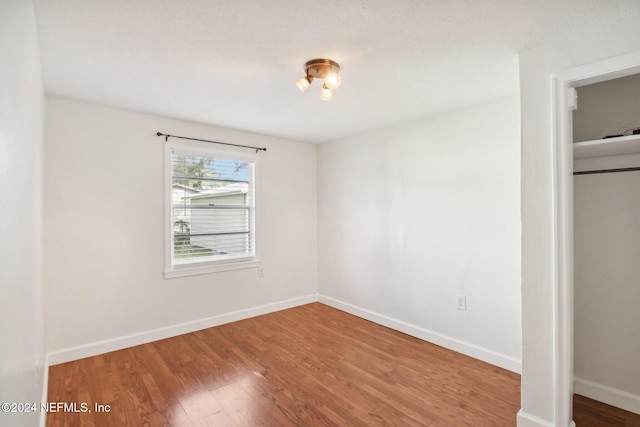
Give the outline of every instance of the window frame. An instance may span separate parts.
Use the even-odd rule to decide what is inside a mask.
[[[164,187],[164,279],[250,268],[259,268],[261,264],[259,256],[259,241],[258,202],[259,198],[258,181],[258,155],[247,150],[220,148],[208,143],[173,141],[165,140],[164,165],[165,170]],[[204,156],[211,158],[223,158],[244,161],[253,163],[253,195],[254,199],[253,208],[253,233],[254,251],[253,256],[238,258],[215,260],[186,262],[181,264],[173,264],[173,243],[174,235],[172,177],[172,152],[175,150],[182,154]]]

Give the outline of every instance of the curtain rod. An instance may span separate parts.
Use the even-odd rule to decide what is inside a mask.
[[[258,151],[267,151],[267,148],[250,146],[234,144],[215,141],[200,139],[193,138],[180,136],[164,134],[158,131],[156,134],[158,136],[164,136],[166,142],[170,137],[183,139],[188,140],[198,141],[217,144],[232,146],[246,148],[255,149],[257,154]]]
[[[621,172],[640,171],[640,167],[629,167],[631,168],[627,168],[605,169],[599,170],[583,171],[573,172],[573,176],[578,175],[597,174],[608,173]]]

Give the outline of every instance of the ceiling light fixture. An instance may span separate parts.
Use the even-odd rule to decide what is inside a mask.
[[[340,86],[341,80],[339,73],[340,69],[339,64],[334,61],[327,59],[313,59],[305,63],[305,76],[295,81],[296,84],[303,94],[304,94],[314,79],[324,79],[321,96],[321,99],[329,101],[334,98],[334,92],[333,90]]]

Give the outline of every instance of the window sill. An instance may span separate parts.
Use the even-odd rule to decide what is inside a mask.
[[[259,268],[262,263],[258,260],[254,260],[250,261],[246,261],[232,262],[223,264],[200,266],[196,267],[188,266],[165,270],[164,273],[164,278],[167,279],[189,276],[212,273],[235,270],[254,268]]]

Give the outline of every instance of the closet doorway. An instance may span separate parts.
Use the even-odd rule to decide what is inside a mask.
[[[576,92],[582,87],[630,76],[640,73],[640,50],[628,54],[565,70],[551,75],[552,84],[553,128],[553,145],[554,169],[552,179],[555,201],[552,207],[553,231],[553,250],[555,261],[553,266],[554,284],[554,305],[555,315],[553,320],[555,341],[553,362],[554,368],[555,420],[561,425],[575,425],[572,420],[572,406],[574,391],[574,314],[574,152],[575,145],[573,134],[573,111],[576,107]],[[622,394],[636,404],[635,395],[631,393]],[[586,382],[582,382],[575,387],[579,389]],[[580,100],[577,100],[577,106],[581,107]],[[585,164],[593,160],[584,159]],[[595,400],[605,400],[601,396]],[[582,144],[597,146],[595,141],[593,144]]]
[[[640,415],[640,73],[576,87],[577,107],[572,114],[573,152],[573,372],[573,392]]]

